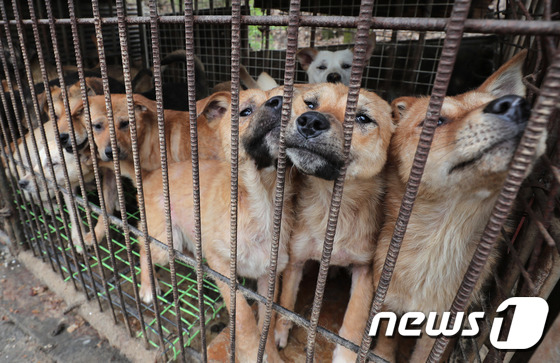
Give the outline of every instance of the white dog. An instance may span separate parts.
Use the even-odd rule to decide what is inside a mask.
[[[350,81],[350,76],[353,57],[353,48],[333,52],[324,50],[320,51],[314,48],[303,48],[298,51],[296,55],[301,67],[307,72],[309,83],[342,83],[348,86]],[[375,47],[375,32],[369,35],[366,53],[366,60],[369,60]]]

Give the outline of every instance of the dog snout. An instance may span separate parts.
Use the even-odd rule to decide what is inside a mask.
[[[27,189],[28,185],[29,187],[30,181],[25,179],[22,179],[18,181],[19,186],[23,189]]]
[[[281,111],[283,100],[282,96],[276,96],[271,98],[265,103],[265,107],[269,108],[275,111]]]
[[[67,133],[61,133],[60,136],[60,141],[62,145],[62,147],[68,147],[70,145],[69,140],[69,134]]]
[[[507,95],[490,102],[485,108],[483,112],[497,115],[507,121],[517,123],[522,123],[527,121],[530,115],[530,107],[524,98],[514,95]]]
[[[104,152],[107,158],[107,159],[112,160],[113,158],[113,154],[111,146],[110,145],[105,148]],[[117,148],[117,153],[118,151],[118,146]]]
[[[331,73],[327,75],[327,82],[332,83],[337,83],[341,82],[341,75],[337,73]]]
[[[322,114],[317,112],[307,112],[302,115],[296,120],[297,124],[297,129],[300,134],[307,139],[317,137],[330,128],[330,124],[326,117]]]

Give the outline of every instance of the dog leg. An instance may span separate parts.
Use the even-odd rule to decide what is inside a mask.
[[[373,295],[373,279],[372,264],[352,266],[352,283],[349,302],[344,317],[342,326],[339,331],[339,335],[359,345],[363,334],[368,317]],[[333,354],[333,362],[342,362],[355,361],[357,356],[354,352],[347,349],[337,344]]]
[[[76,204],[76,214],[79,216],[77,221],[75,217],[71,207],[71,203],[74,203],[70,197],[67,193],[63,193],[64,202],[68,211],[70,217],[71,229],[71,241],[75,247],[77,252],[81,254],[84,252],[81,245],[79,243],[80,225],[79,210]]]
[[[144,303],[149,304],[155,301],[157,297],[152,295],[152,288],[150,276],[150,272],[148,266],[148,257],[145,246],[145,239],[142,237],[139,238],[140,252],[140,265],[141,271],[140,275],[141,285],[139,292],[139,296]],[[156,294],[160,295],[161,291],[157,279],[155,269],[155,264],[166,265],[168,262],[168,255],[166,251],[152,244],[149,245],[152,259],[152,268],[156,290]]]
[[[293,311],[295,304],[299,287],[302,277],[304,261],[290,261],[283,273],[282,280],[282,293],[280,297],[280,305],[287,309]],[[280,348],[286,347],[290,330],[293,325],[292,321],[281,316],[277,319],[275,331],[275,339],[276,345]]]
[[[259,343],[259,337],[257,323],[254,316],[253,311],[242,294],[237,291],[236,298],[236,328],[235,332],[236,336],[236,361],[243,362],[254,362],[257,356]],[[229,264],[214,257],[210,250],[207,254],[207,259],[209,266],[218,272],[229,277]],[[229,313],[231,306],[230,293],[230,289],[229,285],[219,280],[215,280],[226,305]],[[265,356],[265,361],[270,361],[266,355]]]
[[[274,337],[276,314],[274,310],[272,310],[271,320],[268,332],[266,347],[266,351],[268,358],[268,362],[283,362],[279,355],[275,342]],[[263,296],[267,297],[268,287],[268,276],[261,276],[257,281],[258,293]],[[262,335],[263,329],[264,321],[266,310],[266,305],[259,303],[258,306],[258,324],[259,330]],[[277,301],[278,294],[279,288],[279,279],[277,275],[276,280],[276,287],[274,294],[273,301]]]
[[[435,339],[427,335],[424,331],[421,337],[417,340],[409,362],[414,363],[426,362],[428,358],[432,348],[435,342]]]
[[[391,337],[387,337],[386,333],[388,325],[388,321],[386,319],[382,319],[379,325],[379,330],[376,341],[375,348],[373,349],[373,353],[378,356],[390,362],[396,362],[397,360],[398,341],[397,336],[397,331],[394,332],[395,336]],[[382,311],[386,311],[385,307]]]
[[[103,168],[102,171],[102,189],[106,210],[109,215],[113,214],[115,206],[115,201],[117,198],[116,177],[113,171],[109,169]],[[95,226],[95,235],[98,242],[102,241],[105,236],[105,226],[102,220],[101,221],[102,216],[100,216]],[[91,231],[84,237],[84,241],[86,245],[93,245],[93,235]]]

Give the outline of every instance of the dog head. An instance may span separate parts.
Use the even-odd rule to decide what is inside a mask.
[[[267,91],[252,89],[239,92],[239,140],[240,144],[239,153],[239,163],[249,160],[253,160],[259,170],[260,169],[275,165],[278,154],[278,148],[282,103],[281,88]],[[231,160],[231,94],[227,92],[218,92],[197,103],[197,109],[206,119],[210,127],[216,127],[227,160]]]
[[[314,48],[305,48],[298,50],[296,56],[302,68],[307,72],[309,83],[342,83],[349,86],[351,69],[353,58],[353,49],[346,49],[333,52],[324,50],[320,51]],[[366,60],[369,60],[375,46],[375,35],[373,32],[368,39],[368,44],[366,52]]]
[[[54,176],[57,184],[64,185],[65,180],[64,165],[65,163],[69,179],[71,185],[76,185],[79,181],[79,169],[74,155],[63,150],[61,155],[58,151],[55,141],[51,140],[47,146],[50,151],[50,160],[44,147],[39,150],[39,162],[33,168],[33,173],[40,176],[40,168],[42,167],[46,177],[51,178],[50,169],[52,165],[54,172]],[[26,173],[18,182],[19,186],[25,191],[29,193],[35,193],[39,191],[42,200],[54,197],[53,187],[45,191],[43,183],[38,180],[38,185],[35,184],[32,173]],[[93,161],[89,149],[85,148],[79,155],[82,171],[84,175],[88,174],[91,170]]]
[[[475,90],[453,97],[445,97],[422,180],[422,188],[435,193],[440,193],[446,190],[455,191],[459,189],[473,191],[494,191],[499,189],[503,183],[513,155],[525,128],[530,114],[530,107],[524,99],[525,87],[522,81],[522,66],[527,52],[521,52],[504,65]],[[429,102],[428,98],[401,97],[392,102],[393,114],[398,125],[391,144],[391,155],[395,159],[400,178],[404,183],[408,178]],[[537,152],[538,157],[545,151],[545,136],[543,136]]]
[[[72,122],[72,125],[76,139],[77,146],[79,150],[83,149],[87,142],[87,130],[84,123],[76,121],[72,118],[67,117],[60,87],[55,86],[51,88],[55,118],[59,128],[61,144],[68,152],[72,152],[72,147],[70,137],[71,128],[69,122]],[[83,110],[81,90],[80,82],[68,86],[67,93],[70,111],[81,105]],[[103,90],[102,79],[95,77],[86,77],[87,96],[91,96],[103,94]]]
[[[100,158],[104,161],[109,161],[113,160],[113,152],[111,146],[110,130],[105,101],[105,96],[96,96],[88,97],[93,135],[95,144],[96,144]],[[125,160],[131,156],[132,146],[132,142],[130,137],[128,111],[126,95],[122,94],[113,94],[111,98],[114,127],[117,146],[117,153],[116,157],[120,160]],[[155,101],[150,100],[138,94],[134,94],[133,98],[136,124],[139,137],[138,143],[142,143],[141,136],[147,124],[155,124],[157,117]],[[72,111],[72,119],[75,124],[79,123],[85,128],[86,122],[84,111],[84,106],[80,102]]]
[[[343,150],[344,134],[343,125],[347,99],[348,88],[340,84],[322,84],[305,90],[294,99],[292,109],[292,116],[286,132],[286,153],[295,166],[304,173],[328,180],[333,180],[337,178],[344,163]],[[370,178],[376,175],[382,170],[387,158],[387,151],[394,128],[391,118],[391,110],[389,104],[372,92],[361,90],[359,97],[354,124],[352,141],[346,178]]]

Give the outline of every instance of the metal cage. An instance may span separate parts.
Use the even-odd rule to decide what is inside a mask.
[[[514,158],[508,176],[450,312],[466,311],[470,295],[495,243],[508,245],[484,309],[492,316],[500,303],[509,296],[540,296],[552,302],[558,297],[557,281],[560,276],[557,193],[559,186],[558,128],[560,96],[560,4],[551,0],[507,1],[459,0],[345,1],[278,0],[274,1],[151,1],[95,0],[90,3],[72,1],[31,0],[0,3],[1,71],[4,86],[0,145],[5,166],[0,187],[4,204],[14,209],[4,228],[12,240],[14,249],[26,248],[84,295],[112,314],[115,324],[124,324],[132,336],[141,337],[147,346],[158,348],[166,359],[207,360],[207,348],[211,341],[210,327],[230,325],[229,360],[235,360],[235,307],[227,312],[215,280],[229,285],[233,302],[237,292],[266,308],[263,332],[268,331],[273,312],[284,315],[307,331],[305,355],[309,361],[317,358],[315,340],[338,344],[359,353],[359,361],[383,361],[369,350],[371,338],[365,331],[361,347],[318,325],[344,181],[344,171],[335,182],[312,306],[305,317],[273,302],[276,280],[276,262],[287,156],[281,140],[278,164],[271,266],[267,297],[256,293],[252,280],[237,281],[235,258],[228,277],[208,267],[202,257],[199,182],[196,123],[195,56],[204,64],[208,85],[231,81],[232,104],[231,197],[231,255],[235,255],[237,240],[238,165],[240,64],[253,76],[265,70],[284,87],[283,125],[289,117],[294,83],[305,82],[305,72],[296,66],[295,50],[308,46],[332,50],[356,47],[346,110],[346,122],[355,111],[359,87],[372,89],[388,101],[403,95],[431,95],[429,108],[390,248],[371,308],[370,319],[381,310],[420,183],[444,96],[460,93],[477,86],[518,49],[530,49],[525,80],[533,109],[527,129]],[[49,82],[58,77],[65,113],[71,113],[64,76],[67,66],[76,71],[81,98],[89,115],[86,76],[94,68],[101,78],[110,127],[111,152],[118,154],[111,104],[110,71],[118,66],[126,93],[137,188],[122,180],[120,162],[114,161],[117,200],[104,200],[99,161],[93,156],[92,188],[79,165],[79,182],[72,185],[65,167],[62,184],[54,178],[52,161],[42,166],[39,150],[47,143],[46,131],[40,120],[43,106],[49,119],[56,118]],[[163,126],[164,88],[167,83],[181,83],[187,88],[192,150],[197,247],[193,256],[174,249],[169,195],[168,164]],[[132,96],[136,64],[153,75],[153,96],[157,104],[167,241],[158,241],[148,236]],[[145,237],[169,253],[170,266],[159,270],[162,292],[156,304],[144,305],[138,297],[139,250],[146,247],[137,238]],[[453,345],[469,344],[474,347],[468,360],[481,360],[479,352],[488,339],[490,319],[481,324],[481,335],[469,340],[436,339],[429,361],[439,361]],[[549,130],[547,154],[522,186],[525,171],[541,131]],[[24,173],[30,173],[34,184],[58,191],[47,201],[38,193],[25,193],[17,183]],[[488,346],[485,361],[528,358],[528,352],[507,353]],[[83,239],[97,222],[104,226],[108,241],[95,240],[90,252]],[[550,331],[537,349],[551,352],[558,319],[548,324]],[[370,60],[365,59],[364,52],[369,31],[374,29],[378,44]],[[162,66],[165,56],[177,50],[186,50],[185,60]],[[74,158],[79,160],[78,141],[71,127],[70,138]],[[113,216],[106,212],[107,203],[116,203],[121,211]],[[503,228],[511,214],[515,220],[513,234]],[[267,334],[262,333],[258,361],[262,361]],[[58,153],[63,151],[59,132],[53,128]],[[40,103],[36,84],[43,86],[45,100]],[[92,121],[88,117],[87,137],[92,140]],[[22,150],[9,146],[19,139],[25,145]],[[79,240],[71,242],[72,229],[77,229]],[[21,167],[13,173],[7,166],[9,162]],[[348,153],[352,131],[346,130]],[[36,126],[40,132],[21,137]],[[559,313],[551,304],[551,319]],[[97,154],[90,141],[91,155]]]

